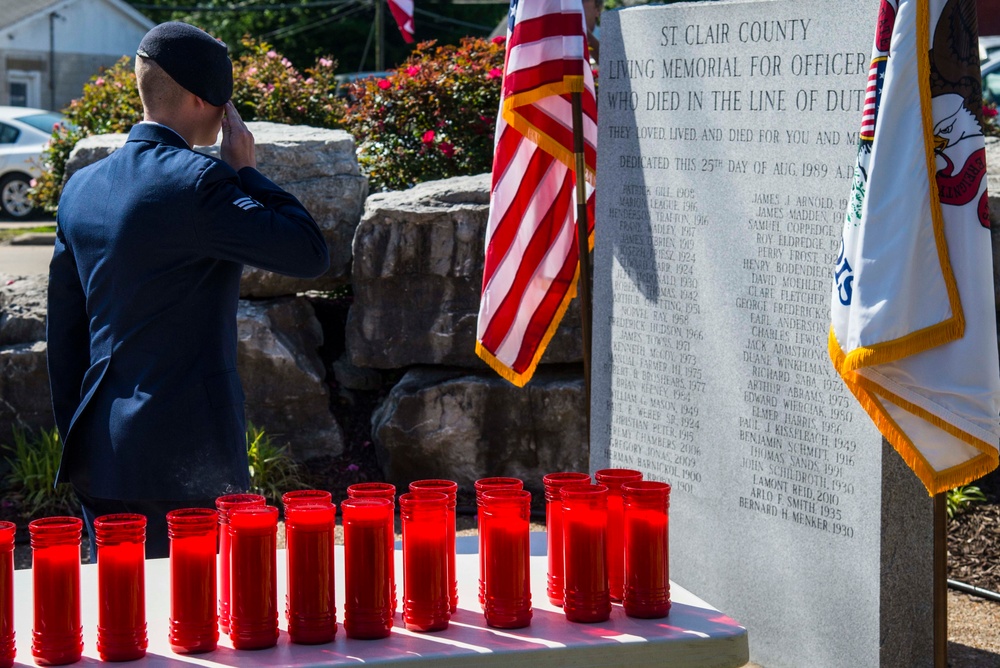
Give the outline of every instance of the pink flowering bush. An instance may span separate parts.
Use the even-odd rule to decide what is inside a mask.
[[[300,72],[286,58],[274,51],[270,44],[246,37],[241,41],[246,51],[234,64],[234,85],[233,100],[243,120],[256,120],[326,128],[337,128],[342,124],[344,105],[335,95],[337,85],[334,78],[337,62],[329,57],[318,58],[312,67]]]
[[[459,46],[437,46],[433,41],[419,44],[408,60],[386,78],[361,80],[351,86],[356,101],[345,113],[344,124],[356,139],[361,170],[368,176],[372,190],[403,189],[423,181],[488,172],[492,164],[494,131],[501,90],[504,47],[504,39],[465,38]]]
[[[983,123],[984,133],[988,136],[995,136],[1000,137],[1000,118],[996,104],[984,101],[982,113],[984,124]]]

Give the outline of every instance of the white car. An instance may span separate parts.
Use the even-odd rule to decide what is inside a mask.
[[[981,68],[983,92],[984,101],[995,104],[1000,104],[1000,54],[982,64]]]
[[[44,110],[24,107],[0,106],[0,217],[22,219],[31,214],[33,207],[27,196],[31,179],[40,175],[40,159],[42,151],[49,139],[54,125],[66,121],[60,114]]]

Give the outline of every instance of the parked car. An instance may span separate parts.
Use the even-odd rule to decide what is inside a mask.
[[[979,36],[979,49],[981,61],[989,60],[998,55],[1000,55],[1000,36]]]
[[[40,109],[21,107],[0,106],[0,216],[16,219],[27,218],[32,212],[33,207],[27,196],[31,179],[40,174],[40,159],[42,151],[49,139],[54,125],[66,121],[60,114]]]
[[[981,65],[983,96],[985,101],[995,104],[1000,104],[1000,53]]]
[[[389,75],[391,72],[379,71],[365,71],[339,74],[334,77],[337,84],[337,88],[335,94],[336,97],[344,99],[348,102],[354,102],[350,92],[350,85],[355,82],[370,78],[383,78]]]

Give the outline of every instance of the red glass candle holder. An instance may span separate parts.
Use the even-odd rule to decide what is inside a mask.
[[[628,483],[622,486],[624,506],[625,574],[624,600],[623,605],[626,615],[641,618],[659,618],[667,616],[671,607],[668,556],[668,516],[670,485],[662,482],[645,481]]]
[[[14,605],[13,582],[14,565],[13,556],[16,527],[15,523],[3,521],[0,525],[0,668],[9,668],[13,665],[16,654],[14,616]]]
[[[489,626],[500,628],[521,628],[529,625],[532,617],[530,582],[530,511],[531,495],[529,491],[504,489],[484,492],[482,510],[486,518],[484,543],[486,559],[485,618]]]
[[[608,555],[608,574],[610,594],[612,601],[622,601],[625,577],[624,572],[624,527],[623,516],[622,485],[642,481],[642,473],[636,470],[615,468],[599,470],[595,474],[596,482],[608,487],[608,531],[607,535]]]
[[[76,662],[81,658],[83,647],[80,598],[80,541],[83,524],[81,519],[72,517],[51,517],[33,521],[28,524],[32,554],[34,605],[32,640],[32,655],[38,665],[62,665]]]
[[[561,607],[563,603],[563,563],[564,559],[563,552],[562,505],[560,491],[563,486],[570,484],[589,484],[591,480],[589,474],[574,472],[559,472],[545,475],[543,481],[546,507],[547,559],[548,564],[546,593],[551,604]]]
[[[609,618],[611,610],[607,563],[607,487],[600,485],[577,485],[562,486],[564,567],[564,611],[568,621],[589,623],[605,621]]]
[[[356,499],[365,498],[380,498],[389,499],[395,505],[396,487],[390,483],[378,482],[354,483],[347,488],[348,498]]]
[[[387,499],[391,501],[395,513],[395,505],[396,489],[393,484],[381,482],[352,483],[347,489],[348,498],[352,499],[375,498]],[[393,614],[397,613],[398,599],[393,555],[394,545],[394,540],[389,545],[389,557],[391,604]]]
[[[219,637],[217,603],[216,548],[218,531],[218,512],[204,507],[170,511],[166,516],[168,536],[170,540],[170,595],[169,642],[173,651],[182,654],[192,654],[216,650]]]
[[[94,522],[98,567],[98,608],[97,649],[102,661],[131,661],[145,656],[147,645],[147,628],[145,616],[145,591],[144,574],[146,517],[138,514],[113,514],[97,517]]]
[[[407,629],[420,632],[438,631],[447,628],[450,617],[450,584],[448,580],[447,536],[448,500],[447,494],[435,492],[417,492],[400,495],[400,506],[402,525],[403,568],[404,573],[403,620]]]
[[[262,507],[266,506],[266,500],[262,495],[254,494],[234,494],[223,496],[216,499],[216,507],[218,512],[219,530],[219,576],[218,580],[219,596],[219,626],[222,633],[229,634],[230,604],[231,587],[230,582],[231,552],[230,534],[228,530],[229,514],[233,508],[245,506],[250,507]]]
[[[481,607],[485,607],[485,586],[486,571],[485,567],[486,559],[484,544],[485,530],[484,523],[485,519],[481,511],[482,505],[482,495],[489,490],[510,489],[519,490],[523,488],[523,483],[520,479],[509,477],[492,477],[477,480],[474,484],[476,493],[479,552],[479,602]]]
[[[344,531],[345,577],[344,629],[348,638],[373,639],[389,637],[392,626],[392,605],[390,579],[392,568],[394,538],[393,525],[394,517],[393,502],[384,498],[348,499],[341,504]]]
[[[337,629],[334,568],[334,528],[336,508],[333,503],[317,504],[294,503],[286,508],[285,524],[287,552],[287,588],[286,609],[287,629],[291,641],[300,644],[317,644],[329,642],[334,639]]]
[[[448,558],[448,580],[450,584],[450,612],[454,614],[457,610],[458,596],[456,561],[456,510],[458,485],[454,481],[438,479],[428,479],[412,482],[409,486],[410,492],[438,492],[446,494],[448,498],[447,542]]]
[[[275,646],[278,638],[276,539],[278,515],[278,508],[271,506],[259,507],[238,507],[231,510],[229,516],[229,531],[231,542],[231,582],[230,638],[235,649],[262,649]]]
[[[291,506],[305,504],[316,504],[323,505],[332,503],[332,495],[329,491],[308,489],[310,490],[298,490],[287,492],[282,495],[282,504],[286,513]]]

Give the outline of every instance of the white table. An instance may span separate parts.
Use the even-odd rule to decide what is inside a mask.
[[[446,631],[422,634],[406,631],[397,613],[392,635],[385,640],[348,640],[340,623],[333,643],[309,646],[291,644],[284,630],[285,552],[278,553],[278,597],[280,637],[275,648],[255,651],[235,651],[227,637],[220,638],[219,648],[211,653],[185,656],[172,653],[166,638],[169,613],[169,572],[166,558],[146,561],[146,599],[149,645],[145,659],[120,665],[168,667],[197,666],[255,668],[302,667],[357,664],[468,667],[510,666],[522,661],[534,667],[555,666],[650,666],[731,668],[744,665],[749,659],[746,629],[677,584],[671,583],[672,607],[669,617],[658,620],[640,620],[627,617],[620,605],[614,605],[610,621],[594,624],[568,623],[561,609],[550,605],[545,592],[547,566],[544,533],[533,533],[531,569],[533,617],[530,627],[505,632],[487,627],[478,604],[478,569],[477,540],[475,536],[458,538],[459,608]],[[30,649],[33,608],[31,570],[22,570],[15,573],[15,615],[18,665],[34,665]],[[81,579],[81,596],[85,648],[81,666],[100,664],[96,648],[97,594],[97,571],[95,565],[83,565]],[[337,547],[337,620],[343,620],[343,548]],[[402,593],[401,552],[396,550],[396,571],[400,597]]]

